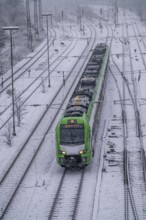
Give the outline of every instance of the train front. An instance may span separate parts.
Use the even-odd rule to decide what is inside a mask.
[[[90,163],[91,159],[91,151],[89,145],[90,147],[90,137],[89,139],[90,134],[90,130],[89,126],[84,117],[74,117],[68,118],[63,117],[60,121],[56,129],[56,150],[57,160],[58,164],[62,166],[62,167],[71,168],[79,167],[80,168],[84,167]]]

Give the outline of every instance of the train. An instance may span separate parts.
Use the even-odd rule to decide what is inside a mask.
[[[56,140],[56,155],[57,163],[61,166],[67,168],[83,168],[90,164],[94,155],[93,135],[97,121],[96,118],[98,117],[101,107],[101,101],[104,97],[104,92],[106,77],[106,73],[109,61],[109,47],[104,43],[100,43],[90,52],[92,52],[88,62],[78,83],[72,95],[62,116],[57,125],[55,130]]]

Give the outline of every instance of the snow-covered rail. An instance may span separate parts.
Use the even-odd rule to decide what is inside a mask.
[[[66,90],[66,94],[59,107],[59,108],[53,111],[52,112],[50,108],[53,103],[58,103],[61,97],[64,90],[64,85],[61,85],[48,107],[44,112],[26,141],[16,157],[1,180],[0,185],[0,198],[1,196],[0,205],[0,219],[2,219],[5,215],[21,184],[24,179],[36,156],[39,152],[44,141],[46,136],[50,130],[55,120],[63,105],[65,105],[66,101],[71,94],[73,90],[78,82],[79,78],[82,74],[82,69],[86,64],[88,60],[87,58],[90,54],[90,50],[94,48],[96,40],[96,33],[92,26],[91,30],[92,30],[91,42],[87,45],[82,54],[81,58],[78,59],[78,65],[74,65],[71,71],[66,80],[66,84],[71,76],[72,78],[71,82],[71,86],[69,82]],[[81,59],[83,55],[87,59]],[[48,123],[48,115],[50,116]],[[39,138],[37,137],[39,133]]]
[[[125,46],[127,50],[129,58],[129,64],[130,62],[132,85],[129,84],[129,79],[124,76],[124,71],[125,61],[123,60],[123,68],[121,72],[119,68],[113,59],[113,62],[116,66],[123,79],[123,91],[124,91],[122,99],[120,98],[121,107],[123,104],[122,111],[123,130],[124,158],[124,169],[125,175],[124,173],[125,193],[125,218],[126,220],[130,219],[131,215],[129,212],[129,201],[128,196],[130,196],[130,200],[133,214],[135,219],[145,219],[145,214],[144,210],[145,206],[145,199],[144,199],[146,191],[145,170],[145,155],[143,143],[140,116],[137,101],[137,91],[135,85],[135,81],[133,72],[132,57],[130,48],[129,44],[123,45],[123,54],[125,54]],[[127,89],[128,95],[131,100],[133,108],[130,112],[126,110],[126,103],[122,100],[126,100],[125,85]],[[132,132],[131,127],[134,127],[135,131],[135,143],[135,147],[130,145]],[[126,32],[125,30],[127,41],[130,42],[128,35],[128,27],[126,24]],[[130,118],[131,112],[135,119],[133,123],[130,122]],[[125,38],[123,33],[123,39]],[[124,55],[123,59],[125,59]]]
[[[84,176],[84,168],[83,170],[71,171],[65,169],[64,171],[55,196],[54,200],[52,204],[52,207],[49,214],[48,220],[59,219],[64,219],[72,220],[76,219],[77,211],[80,195],[82,191],[82,188]]]
[[[40,83],[40,79],[42,78],[45,80],[47,80],[48,76],[47,77],[47,72],[48,68],[46,68],[42,71],[40,71],[40,73],[35,77],[31,79],[29,84],[27,83],[24,89],[24,90],[21,91],[18,96],[16,96],[15,102],[21,98],[23,96],[25,96],[22,103],[21,104],[20,109],[28,100],[42,85],[42,80]],[[53,60],[50,64],[51,69],[50,74],[50,76],[53,72],[61,63],[71,52],[75,47],[77,45],[78,39],[79,38],[75,38],[75,40],[72,39],[68,46],[64,49],[62,53]],[[12,117],[11,108],[11,104],[9,104],[5,109],[1,111],[1,117],[3,117],[3,120],[0,126],[0,130],[5,126]],[[58,59],[61,57],[63,57],[63,59]],[[8,112],[10,112],[10,116],[7,115],[9,115]]]
[[[124,159],[123,160],[124,168],[123,166],[124,172],[124,191],[125,197],[124,195],[125,201],[125,205],[124,203],[125,211],[124,216],[125,220],[130,220],[129,215],[131,216],[131,213],[129,214],[130,208],[131,208],[134,218],[138,220],[139,219],[137,216],[137,212],[136,208],[132,191],[131,183],[130,178],[129,160],[128,152],[127,148],[128,143],[127,142],[127,120],[126,113],[125,109],[124,98],[121,93],[118,83],[118,82],[111,69],[110,70],[110,71],[113,77],[116,84],[116,85],[119,95],[121,107],[121,117],[123,128],[123,143],[124,147],[123,156]],[[129,205],[131,206],[129,209]],[[123,85],[124,87],[124,82]]]
[[[35,53],[33,53],[31,57],[27,59],[27,61],[23,63],[20,67],[19,67],[15,70],[14,68],[14,83],[17,80],[29,70],[30,70],[35,63],[47,52],[47,43],[43,44],[39,50]],[[0,91],[0,95],[1,94],[7,89],[11,86],[11,73],[9,73],[8,76],[4,76],[3,85],[3,86]],[[54,40],[56,36],[56,32],[55,29],[51,29],[53,30],[50,30],[50,40],[49,49],[53,44]]]

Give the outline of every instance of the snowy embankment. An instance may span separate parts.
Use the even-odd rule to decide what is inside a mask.
[[[92,164],[86,168],[86,172],[82,195],[78,209],[78,219],[85,219],[90,220],[93,212],[93,220],[124,220],[124,186],[123,153],[123,139],[121,113],[121,107],[119,101],[119,96],[115,82],[109,71],[108,71],[106,91],[102,109],[101,119],[96,142],[96,150],[94,160]],[[42,147],[40,154],[36,158],[21,187],[16,198],[13,202],[12,206],[5,219],[20,219],[37,219],[46,220],[59,182],[63,171],[56,163],[55,158],[55,125],[51,132],[47,135]],[[87,38],[89,38],[89,32],[86,28],[85,35],[81,34],[78,45],[54,73],[51,78],[51,88],[46,88],[46,92],[42,94],[41,90],[36,92],[26,105],[27,113],[20,128],[17,128],[17,137],[15,137],[11,148],[5,145],[1,138],[0,159],[0,163],[3,164],[1,171],[13,157],[41,114],[49,103],[51,98],[62,81],[62,77],[58,71],[64,71],[65,78],[87,43]],[[134,37],[134,31],[131,25],[132,19],[136,20],[140,33],[144,33],[146,29],[135,14],[126,10],[126,20],[128,27],[130,38],[130,45],[132,49],[132,56],[134,71],[134,75],[137,87],[138,99],[142,122],[144,147],[146,144],[145,136],[146,132],[145,128],[146,118],[145,114],[146,110],[145,101],[146,94],[145,83],[146,82],[145,75],[146,70],[142,60],[136,40]],[[126,34],[126,25],[123,21],[124,19],[123,10],[119,10],[119,25],[115,27],[112,21],[112,16],[108,24],[103,22],[103,28],[99,30],[98,22],[94,21],[97,31],[99,39],[97,39],[98,42],[105,38],[107,34],[107,27],[109,30],[109,39],[113,35],[111,51],[111,55],[119,67],[122,72],[123,65],[123,57],[122,50],[123,38],[127,41]],[[134,152],[137,148],[137,144],[135,134],[134,114],[131,104],[130,97],[126,88],[126,93],[127,99],[126,104],[126,108],[128,116],[128,128],[129,132],[128,143],[129,150]],[[127,55],[128,49],[124,55],[126,62],[124,74],[127,78],[130,87],[133,92],[131,77],[130,61]],[[110,58],[110,66],[118,82],[122,94],[122,88],[123,80]],[[64,190],[70,197],[73,176],[71,176],[68,186]],[[61,98],[57,104],[60,104],[66,92],[65,88]],[[62,210],[62,220],[66,219],[65,210]],[[43,63],[42,68],[46,65],[46,56],[41,62]],[[140,40],[142,52],[146,52]],[[39,71],[38,67],[34,67],[34,73]],[[138,172],[135,168],[134,175],[138,176]],[[39,104],[38,107],[29,106],[33,104]],[[21,81],[27,83],[27,77]],[[50,120],[51,115],[48,115],[48,120]],[[143,54],[144,60],[146,60],[145,54]],[[57,108],[56,104],[52,109]],[[146,41],[143,37],[144,43]],[[71,85],[72,80],[69,81]],[[18,83],[17,87],[20,89]],[[56,47],[60,50],[59,46]],[[55,56],[54,51],[52,52]],[[38,138],[41,133],[40,131]],[[68,32],[70,31],[68,27]]]

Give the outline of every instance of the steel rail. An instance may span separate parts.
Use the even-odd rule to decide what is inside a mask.
[[[134,97],[135,99],[136,113],[137,113],[136,115],[138,127],[138,135],[140,142],[141,154],[143,161],[143,167],[144,171],[145,171],[146,171],[146,163],[145,152],[143,155],[144,150],[143,137],[142,139],[143,134],[142,136],[141,123],[141,121],[139,109],[137,98],[137,93]],[[131,71],[132,69],[131,74],[132,72],[133,85],[135,93],[136,93],[137,89],[136,91],[136,87],[134,77],[134,73],[133,69],[132,58],[131,54],[130,45],[129,46],[129,51],[130,59]],[[136,40],[140,51],[141,57],[143,61],[143,63],[145,67],[146,69],[146,67],[142,54],[140,46],[138,41],[137,36],[134,29],[133,24],[132,27],[134,32],[135,38]],[[145,172],[144,173],[145,184],[146,186],[146,179]],[[127,38],[128,36],[128,29],[126,29],[127,31]]]
[[[63,203],[62,199],[63,200],[61,192],[65,183],[66,178],[67,180],[67,174],[72,172],[74,172],[66,169],[64,169],[64,171],[58,186],[57,191],[54,198],[50,213],[49,212],[48,220],[53,220],[55,215],[55,218],[60,216],[57,216],[56,217],[56,213],[57,205],[61,206],[60,205],[60,199]],[[82,170],[78,170],[79,174],[80,174],[79,177],[80,180],[79,181],[78,187],[72,197],[74,201],[72,205],[72,210],[68,210],[70,211],[70,220],[75,220],[77,215],[77,211],[82,190],[84,175],[85,175],[84,170],[83,168]],[[62,208],[59,208],[61,212],[62,212]],[[66,214],[67,212],[67,207],[66,209]],[[70,186],[71,188],[74,186]],[[77,187],[76,185],[75,188]],[[59,213],[57,214],[59,215]]]
[[[134,18],[135,24],[134,22],[135,25],[140,38],[141,38],[142,41],[145,49],[146,51],[146,43],[144,41],[143,36],[140,32],[136,21],[135,20]]]
[[[114,75],[111,69],[110,70],[110,71],[116,84],[116,88],[117,87],[120,99],[121,107],[121,112],[123,128],[123,141],[124,149],[123,153],[124,157],[124,163],[123,161],[124,167],[124,185],[125,203],[125,211],[124,216],[125,220],[129,220],[129,216],[128,199],[128,194],[130,197],[130,199],[133,212],[135,219],[135,220],[139,220],[137,213],[136,207],[135,204],[134,199],[130,182],[129,167],[129,163],[127,147],[127,137],[126,139],[127,133],[127,123],[125,110],[123,100],[125,99],[123,98],[122,100],[122,95],[121,95],[117,80]]]
[[[130,93],[129,93],[132,99],[134,99],[135,99],[134,102],[132,101],[133,102],[133,106],[135,110],[136,114],[135,112],[135,115],[137,126],[138,135],[140,143],[141,153],[141,157],[144,162],[142,162],[143,168],[145,170],[145,157],[143,160],[143,158],[145,155],[143,145],[142,134],[141,125],[139,112],[138,107],[136,96],[135,96],[132,98],[132,94]],[[144,188],[146,184],[145,183],[146,183],[145,180],[145,171],[143,177],[144,181]],[[129,47],[129,57],[131,57],[131,51]],[[130,60],[131,67],[131,71],[133,69],[132,65],[132,61]],[[128,173],[129,177],[129,181],[130,179],[130,173]],[[127,37],[128,37],[128,33],[126,28]],[[136,92],[136,89],[134,88],[132,89]],[[127,86],[128,88],[129,86],[130,85],[126,84]],[[133,85],[133,87],[135,86],[135,82]],[[124,77],[125,83],[126,81],[126,80]],[[130,87],[128,90],[130,91]],[[132,189],[131,187],[131,191],[132,193]],[[129,44],[128,46],[130,47]],[[138,214],[137,217],[138,219]],[[119,69],[118,67],[117,69]],[[121,75],[123,75],[122,73]],[[121,74],[121,71],[120,72]]]
[[[144,58],[142,52],[139,41],[138,42],[138,38],[135,31],[134,26],[135,25],[131,24],[132,27],[134,32],[134,36],[137,42],[137,43],[140,53],[142,60],[145,70],[146,70],[146,63]],[[144,42],[145,41],[142,41],[145,48],[146,51],[146,46]]]
[[[141,127],[141,120],[139,107],[137,96],[135,97],[136,101],[135,100],[136,104],[137,120],[138,128],[138,132],[139,136],[138,134],[140,144],[141,154],[143,169],[143,174],[145,185],[144,183],[145,189],[146,192],[146,159],[143,140],[143,135]],[[134,33],[135,38],[140,52],[140,54],[146,71],[146,64],[141,50],[139,42],[137,38],[137,37],[133,24],[130,26],[132,26]],[[133,83],[133,87],[135,87],[135,91],[136,91],[136,87],[135,83]],[[131,55],[130,53],[130,56],[131,60],[132,60]],[[132,73],[133,77],[134,77],[133,71]],[[132,66],[131,67],[133,66],[132,62],[131,63]],[[129,46],[130,48],[130,45]]]
[[[14,72],[14,76],[19,73],[19,71],[23,69],[24,67],[30,63],[32,63],[27,67],[26,68],[26,69],[22,71],[22,73],[14,78],[14,82],[18,79],[35,64],[45,53],[46,53],[47,49],[46,47],[45,51],[42,52],[42,51],[47,45],[47,43],[44,43],[46,44],[42,46],[39,50],[40,51],[38,51],[33,55],[35,56],[33,56],[26,62]],[[10,85],[11,87],[11,81],[8,85],[1,90],[0,91],[0,96]],[[11,76],[7,77],[3,82],[4,85],[8,80],[11,80]],[[53,41],[51,41],[49,47],[50,49],[51,45],[52,47]],[[38,55],[40,56],[36,58],[37,55]],[[33,60],[35,57],[36,59],[33,61]],[[33,62],[33,63],[30,62],[34,61]],[[38,54],[41,53],[40,55]]]
[[[143,140],[142,136],[143,137],[141,126],[141,120],[139,107],[140,107],[137,102],[137,115],[138,119],[139,131],[139,136],[141,144],[142,148],[141,146],[142,149],[140,149],[144,152],[142,153],[143,155],[142,159],[143,157],[144,168],[145,173],[144,171],[145,181],[146,183],[146,175],[145,177],[146,173],[146,160],[144,148]],[[145,68],[146,71],[146,66],[145,59],[144,59],[142,51],[137,37],[133,24],[132,25],[132,26],[134,33],[137,43],[140,53],[143,63],[143,64]],[[142,41],[145,48],[146,51],[146,46],[143,40]],[[136,23],[136,25],[137,29],[140,34],[138,27],[137,26],[137,25]]]
[[[51,123],[47,129],[43,137],[40,142],[38,147],[34,146],[36,147],[36,151],[35,151],[33,156],[31,160],[25,169],[25,170],[21,177],[19,182],[15,187],[15,188],[12,193],[11,197],[8,202],[8,203],[4,205],[3,209],[0,210],[2,210],[1,219],[3,218],[7,211],[10,206],[10,205],[16,194],[22,182],[28,171],[34,160],[34,159],[38,153],[41,148],[43,141],[44,143],[45,138],[53,124],[61,108],[65,102],[66,98],[68,97],[69,93],[67,93],[63,100],[62,104],[61,104],[51,122]],[[79,81],[79,77],[76,77],[73,82],[69,91],[74,88],[78,81]],[[47,112],[48,114],[49,106],[47,110],[46,110],[41,118],[37,124],[38,126],[40,123],[40,122],[45,115],[48,115]],[[25,145],[28,144],[33,132],[34,133],[36,129],[36,127],[35,126],[34,130],[30,135],[25,144]],[[79,73],[81,73],[83,67],[87,62],[87,60],[85,60],[82,64],[82,65],[79,70]],[[85,53],[88,47],[88,45],[87,45],[83,52],[83,54]],[[63,88],[63,84],[57,93],[59,94],[61,88]],[[71,71],[71,73],[72,73],[75,67],[74,65],[74,67]],[[90,46],[92,49],[94,44],[91,46]],[[80,59],[79,60],[80,62]],[[80,76],[81,78],[81,75]],[[69,79],[69,76],[68,77]],[[76,84],[75,83],[76,81]],[[50,105],[51,107],[51,104]]]
[[[134,197],[132,191],[132,187],[130,181],[130,177],[129,160],[127,148],[127,125],[126,112],[124,100],[125,100],[125,83],[127,88],[133,103],[134,105],[134,102],[133,97],[126,79],[124,76],[124,67],[125,65],[124,56],[123,57],[122,67],[123,69],[121,72],[120,70],[116,63],[114,61],[112,55],[112,60],[115,65],[120,73],[123,80],[123,100],[118,84],[118,82],[111,69],[110,70],[111,73],[116,84],[116,86],[118,90],[121,106],[121,110],[123,129],[123,143],[124,149],[123,153],[124,161],[123,166],[124,164],[124,185],[125,203],[124,201],[125,207],[125,212],[124,214],[125,220],[128,220],[129,218],[128,195],[130,196],[130,200],[134,217],[137,220],[139,219],[138,216],[135,204]],[[124,44],[122,49],[124,55]],[[135,112],[135,107],[134,110]],[[123,32],[123,29],[122,30]]]
[[[57,68],[65,58],[72,50],[75,46],[78,40],[76,37],[76,42],[70,50],[71,45],[72,47],[73,41],[69,44],[69,45],[59,56],[59,57],[55,58],[55,59],[51,64],[50,62],[50,66],[51,66],[56,63],[57,60],[58,62],[53,68],[50,72],[51,75],[55,69],[56,68]],[[19,94],[15,101],[17,102],[22,95],[26,92],[28,93],[28,89],[32,87],[31,86],[35,83],[36,83],[36,81],[40,79],[40,77],[44,75],[46,72],[48,68],[48,67],[40,73],[26,88],[20,93],[22,94]],[[26,102],[34,93],[42,84],[42,82],[40,82],[36,87],[36,88],[32,90],[30,94],[23,101],[20,107],[21,108]],[[12,117],[12,113],[0,127],[0,130],[5,126]],[[8,108],[5,108],[1,113],[1,117],[11,106],[11,104],[6,107]],[[60,57],[67,52],[68,49],[70,49],[66,56],[64,57],[62,58],[64,59],[59,60],[58,58]],[[47,76],[43,77],[46,79],[47,79]]]
[[[109,51],[111,51],[111,47],[113,38],[113,36],[111,38],[109,31],[108,25],[105,24],[105,26],[107,30],[107,35],[108,36],[104,37],[106,45],[107,43],[108,45],[108,40],[110,40],[109,45]],[[93,202],[92,215],[92,219],[95,219],[95,215],[97,215],[94,213],[98,213],[97,206],[96,204],[95,206],[96,200],[96,193],[94,193]],[[93,143],[93,147],[95,144],[98,130],[95,126],[95,132],[94,130],[93,138],[94,142]],[[99,180],[98,179],[99,167],[98,165],[98,169],[96,175],[96,186]],[[102,108],[102,103],[104,102],[101,102],[100,106],[101,106],[99,110],[99,112],[100,112]],[[107,74],[106,72],[105,85],[106,85],[107,75]],[[106,86],[104,86],[103,92],[104,94],[105,88]],[[100,151],[100,155],[101,153],[101,149],[102,145],[101,144]],[[98,112],[96,116],[95,114],[95,118],[98,116]],[[99,121],[95,119],[95,124],[96,124],[96,121]],[[102,134],[103,134],[104,130],[103,128]],[[104,126],[105,128],[105,124],[104,122]],[[95,148],[95,152],[96,154],[96,150]],[[113,34],[113,32],[111,33]],[[100,135],[102,136],[104,135]]]
[[[59,195],[62,187],[66,172],[66,169],[64,169],[64,172],[60,181],[60,183],[57,190],[52,206],[51,210],[48,216],[48,220],[54,219],[53,218],[53,214],[54,214],[57,203],[57,200],[61,201],[59,199]],[[75,205],[73,210],[73,214],[70,216],[72,216],[71,219],[74,220],[75,220],[77,213],[78,206],[80,195],[83,182],[84,170],[82,172],[81,179],[80,181],[77,195],[78,195],[75,200],[76,200]],[[92,46],[92,48],[95,42],[95,39]],[[96,36],[96,31],[95,34]],[[94,26],[93,27],[94,29]]]
[[[60,89],[64,87],[63,86],[62,84],[60,88],[59,88],[54,96],[51,101],[49,105],[47,106],[50,107],[52,105],[55,98],[59,93]],[[5,178],[5,174],[4,176],[0,178],[0,186]],[[35,126],[37,129],[37,127],[40,122],[39,121],[42,121],[40,120],[42,119],[38,120],[38,123],[37,122]],[[7,172],[8,174],[10,167],[11,169],[11,165],[7,170],[8,171],[4,173],[7,175]],[[18,153],[18,156],[15,157],[17,158],[21,152],[21,149]],[[71,72],[72,72],[75,67],[76,64],[75,64],[72,69]],[[70,73],[66,79],[66,81],[67,81],[71,73]],[[35,131],[35,127],[33,130]],[[78,60],[77,63],[79,62]],[[31,138],[31,135],[30,136]]]

